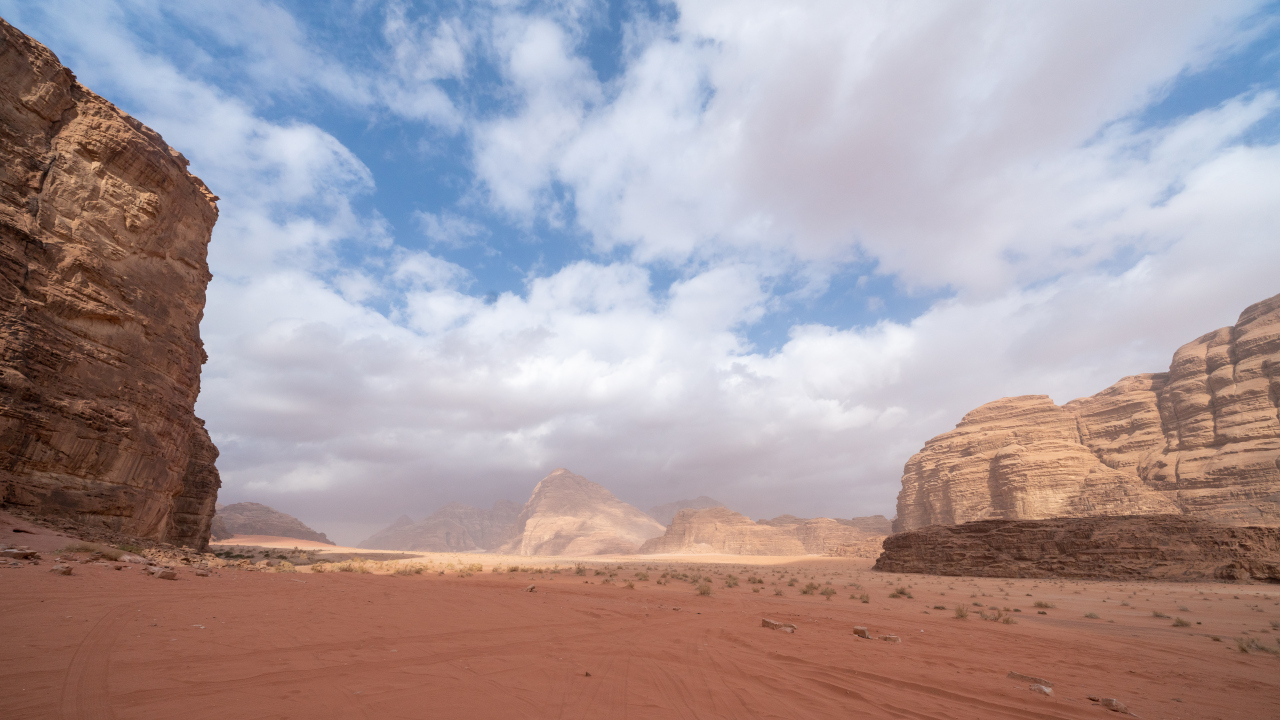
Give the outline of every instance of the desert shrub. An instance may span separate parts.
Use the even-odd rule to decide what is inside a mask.
[[[696,587],[698,595],[703,596],[708,596],[712,594],[712,589],[709,583],[704,582]]]
[[[975,607],[979,607],[980,608],[985,607],[984,603],[978,602],[974,602],[970,604]]]
[[[819,594],[823,595],[828,601],[838,592],[832,587],[828,586],[822,589]]]
[[[962,605],[957,605],[954,612],[954,617],[957,619],[967,619],[969,614],[968,608]]]
[[[648,572],[635,572],[635,578],[642,581],[646,581],[650,580]]]
[[[1173,626],[1178,627],[1187,627],[1191,626],[1191,623],[1185,620],[1180,617],[1177,617],[1172,624]]]
[[[761,588],[759,587],[753,587],[752,590],[753,593],[759,593],[761,590]]]
[[[941,605],[935,605],[934,607],[933,605],[933,609],[938,610],[945,610],[947,606]]]
[[[791,587],[796,585],[797,584],[797,580],[796,578],[792,578],[787,582],[787,586]]]
[[[1007,625],[1017,624],[1017,620],[1010,615],[1005,615],[1000,618],[1000,622]]]
[[[906,587],[899,586],[888,596],[891,598],[914,598]]]
[[[813,582],[809,582],[801,589],[801,594],[806,595],[812,595],[818,590],[820,586]]]
[[[1155,618],[1165,619],[1169,619],[1170,616],[1158,611],[1153,610],[1151,615]]]
[[[864,593],[859,596],[860,601],[865,604],[868,604],[870,601],[870,597],[868,593]]]
[[[574,574],[581,576],[586,574],[586,568],[581,564],[575,564]]]
[[[1178,609],[1178,610],[1182,612],[1189,612],[1189,610],[1186,606],[1180,605],[1179,604]]]
[[[624,587],[627,589],[634,589],[634,582],[629,580],[625,583]]]
[[[327,571],[328,561],[320,561],[309,566],[312,573],[323,573]]]
[[[1270,626],[1274,629],[1280,629],[1280,621],[1279,621],[1274,620],[1270,621]]]
[[[1122,606],[1130,606],[1130,602],[1129,604],[1127,600],[1122,600],[1120,604]]]
[[[751,576],[747,579],[749,584],[764,584],[764,580],[755,576]]]
[[[738,578],[734,575],[728,575],[725,580],[725,584],[726,588],[736,587],[739,585]]]
[[[594,576],[597,576],[606,575],[606,572],[598,569],[593,572]]]
[[[1094,619],[1099,619],[1099,617],[1096,613],[1092,612],[1089,612],[1084,615],[1085,618]]]
[[[784,591],[780,588],[775,588],[774,591],[774,595],[777,596],[781,596],[785,595]]]
[[[1052,603],[1044,601],[1035,601],[1033,604],[1034,607],[1047,609],[1057,607]]]
[[[1274,649],[1261,644],[1256,638],[1246,638],[1242,637],[1236,639],[1238,650],[1242,653],[1249,653],[1255,650],[1274,655],[1280,654],[1280,649]]]
[[[394,575],[404,576],[415,575],[423,573],[426,567],[418,563],[407,563],[398,565],[392,571]]]

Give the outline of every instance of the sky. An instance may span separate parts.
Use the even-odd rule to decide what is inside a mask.
[[[1166,370],[1176,347],[1234,321],[1246,306],[1280,292],[1280,3],[1244,2],[660,2],[445,2],[0,0],[0,15],[53,50],[84,84],[161,133],[222,200],[208,255],[213,277],[201,331],[208,352],[197,409],[220,450],[221,501],[268,503],[344,543],[356,543],[405,513],[417,520],[449,502],[523,501],[548,471],[567,466],[641,508],[707,494],[752,517],[893,515],[904,462],[975,406],[1007,395],[1046,394],[1059,403],[1100,391],[1125,375]]]

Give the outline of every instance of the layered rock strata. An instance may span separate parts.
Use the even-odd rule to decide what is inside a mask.
[[[649,515],[663,525],[670,525],[678,511],[685,509],[702,509],[716,507],[724,507],[723,503],[706,496],[699,496],[698,498],[682,500],[653,507],[648,511]]]
[[[224,540],[234,536],[258,535],[290,538],[313,541],[333,545],[324,533],[317,532],[293,516],[278,511],[266,505],[252,502],[244,502],[218,506],[211,535],[213,540]]]
[[[220,480],[214,462],[218,453],[194,410],[205,355],[199,333],[209,275],[205,252],[217,214],[216,197],[187,170],[187,161],[154,132],[81,85],[49,50],[0,20],[0,503],[45,514],[65,514],[82,522],[137,537],[201,548],[206,544]]]
[[[567,555],[572,556],[633,553],[648,539],[662,535],[666,529],[651,517],[634,507],[621,501],[603,487],[562,468],[554,471],[539,483],[517,518],[515,538],[499,548],[499,552],[521,555]]]
[[[954,430],[932,439],[905,465],[894,530],[899,532],[936,524],[955,524],[978,520],[1182,513],[1228,525],[1280,525],[1280,295],[1246,308],[1235,325],[1206,334],[1176,351],[1168,372],[1127,377],[1096,395],[1057,406],[1045,395],[999,399],[968,413]]]
[[[759,524],[740,514],[722,507],[702,509],[683,509],[677,512],[671,524],[663,535],[647,541],[638,551],[642,554],[726,554],[749,555],[807,555],[805,547],[793,533],[785,529]]]
[[[940,575],[991,577],[1186,580],[1217,579],[1280,582],[1280,528],[1224,526],[1182,514],[1120,517],[1063,518],[1044,520],[988,520],[948,526],[936,525],[887,537],[875,568],[880,571]]]
[[[491,510],[478,509],[459,503],[451,503],[416,524],[408,516],[402,516],[390,526],[361,543],[360,548],[441,552],[481,552],[493,550],[512,540],[516,533],[516,522],[522,506],[509,501],[497,501]]]

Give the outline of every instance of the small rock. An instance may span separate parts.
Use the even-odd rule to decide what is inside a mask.
[[[869,639],[871,638],[868,628],[860,626],[855,626],[853,630],[854,635],[862,638]]]
[[[591,675],[589,671],[585,671],[584,674],[585,677],[591,677]]]
[[[1037,677],[1026,675],[1012,671],[1007,674],[1007,678],[1020,681],[1043,686],[1047,688],[1053,688],[1053,683]]]
[[[146,559],[138,555],[131,553],[124,553],[118,558],[118,562],[122,562],[134,564],[146,564]]]
[[[889,642],[896,643],[901,643],[901,637],[894,635],[882,635],[879,639]]]
[[[1102,698],[1100,701],[1101,706],[1114,712],[1123,713],[1129,713],[1128,708],[1121,702],[1113,698]]]
[[[1030,691],[1048,696],[1053,696],[1053,690],[1049,687],[1039,684],[1032,684],[1028,687]]]
[[[523,590],[526,592],[536,592],[536,585],[532,584],[530,584]]]
[[[50,572],[60,575],[72,575],[72,566],[59,564],[50,568]]]
[[[177,574],[174,570],[157,566],[152,566],[147,569],[147,572],[151,575],[159,579],[170,580],[177,580]]]
[[[796,629],[795,624],[786,623],[782,623],[765,618],[766,619],[762,619],[762,627],[775,630],[779,630],[790,633],[794,633]]]
[[[672,610],[675,611],[680,611],[681,609],[681,607],[673,607]]]
[[[38,557],[38,553],[29,550],[8,549],[0,551],[0,557],[14,559],[30,559]]]
[[[196,569],[194,572],[195,575],[199,577],[210,577],[210,572],[205,569]]]

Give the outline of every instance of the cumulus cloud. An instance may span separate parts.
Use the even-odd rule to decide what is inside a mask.
[[[1232,321],[1243,306],[1278,292],[1280,147],[1248,137],[1278,113],[1275,88],[1259,87],[1190,115],[1154,123],[1141,116],[1183,74],[1209,66],[1246,39],[1250,3],[1019,5],[980,3],[680,3],[672,20],[635,17],[625,29],[617,76],[601,78],[584,49],[592,14],[580,6],[485,6],[464,17],[416,16],[399,3],[375,8],[381,60],[358,67],[324,51],[289,14],[266,2],[253,7],[272,21],[275,50],[246,50],[245,76],[263,79],[246,94],[149,46],[110,6],[86,5],[91,22],[76,23],[6,6],[6,17],[55,46],[86,82],[161,131],[224,200],[210,256],[214,272],[203,329],[210,357],[199,407],[220,447],[225,499],[271,503],[350,543],[403,512],[422,515],[448,501],[523,500],[537,478],[566,465],[643,507],[707,493],[753,516],[891,514],[902,465],[921,444],[982,402],[1006,395],[1044,392],[1060,402],[1100,390],[1127,373],[1163,370],[1177,345]],[[399,229],[364,202],[383,190],[371,166],[317,123],[265,109],[256,98],[279,71],[350,109],[395,114],[421,133],[458,133],[473,184],[457,207],[416,204]],[[941,290],[942,298],[919,315],[842,328],[802,318],[775,349],[753,346],[749,331],[788,297],[820,296],[832,275],[853,261],[870,263],[904,290]],[[581,234],[594,252],[525,276],[518,290],[476,297],[478,266],[448,259],[493,239],[487,210],[532,233],[544,225]],[[465,94],[482,59],[496,74],[492,108]],[[234,30],[224,42],[266,47],[260,36]]]

